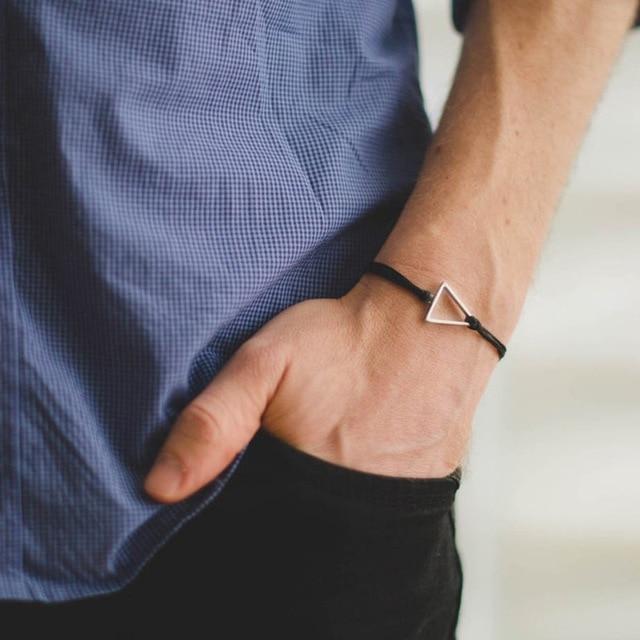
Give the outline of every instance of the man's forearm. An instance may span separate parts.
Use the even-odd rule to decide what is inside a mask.
[[[514,329],[552,217],[591,116],[637,10],[637,0],[536,0],[516,2],[509,0],[474,0],[465,33],[465,40],[454,84],[415,188],[395,226],[376,258],[391,264],[426,287],[434,288],[444,278],[454,286],[473,312],[502,339],[507,341]]]

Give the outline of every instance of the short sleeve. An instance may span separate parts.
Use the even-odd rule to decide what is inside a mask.
[[[463,33],[468,13],[472,0],[452,0],[452,20],[455,28],[459,33]],[[639,8],[633,28],[640,27],[640,8]]]
[[[470,4],[470,0],[452,0],[452,19],[454,27],[459,33],[463,33]]]

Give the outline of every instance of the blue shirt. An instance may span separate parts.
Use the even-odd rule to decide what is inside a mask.
[[[410,0],[3,0],[0,4],[0,565],[0,599],[59,601],[114,591],[131,580],[159,546],[219,494],[243,454],[219,478],[186,501],[173,505],[156,504],[142,490],[143,478],[179,411],[214,377],[234,350],[272,316],[304,298],[340,296],[354,285],[387,236],[415,182],[430,134],[419,85],[415,20]]]
[[[419,87],[416,25],[410,0],[0,0],[0,599],[60,601],[115,591],[130,582],[163,543],[220,493],[243,453],[213,482],[183,502],[168,506],[152,501],[142,490],[143,479],[177,414],[213,378],[236,348],[271,317],[304,298],[341,296],[356,283],[390,231],[414,185],[431,134]],[[456,27],[462,26],[462,2],[456,5]]]

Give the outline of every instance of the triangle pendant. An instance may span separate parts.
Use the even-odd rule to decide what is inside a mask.
[[[439,319],[435,317],[434,313],[438,303],[445,291],[451,301],[452,300],[459,309],[467,316],[471,314],[460,299],[446,282],[442,282],[436,292],[432,301],[429,306],[428,312],[425,318],[425,321],[438,324],[470,326],[466,320],[459,320]]]

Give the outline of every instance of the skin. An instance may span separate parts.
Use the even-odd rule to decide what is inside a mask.
[[[515,328],[551,221],[591,117],[638,8],[637,0],[475,0],[468,20],[462,53],[446,107],[413,191],[399,219],[375,258],[396,268],[420,286],[434,291],[443,279],[450,283],[474,315],[506,344]],[[425,306],[407,290],[367,272],[341,299],[307,299],[277,314],[237,350],[208,386],[181,412],[143,485],[150,497],[169,504],[184,499],[215,478],[262,426],[293,446],[324,459],[353,469],[405,477],[441,477],[453,471],[464,459],[475,411],[499,357],[492,345],[467,328],[424,324]]]

